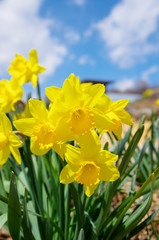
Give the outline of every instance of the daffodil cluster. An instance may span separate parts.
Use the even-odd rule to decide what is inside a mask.
[[[15,56],[15,60],[12,61],[10,66],[8,70],[12,77],[10,81],[6,80],[0,80],[0,168],[7,161],[11,152],[18,164],[22,163],[21,162],[20,154],[18,148],[22,146],[22,143],[13,131],[11,123],[9,119],[5,114],[11,111],[15,111],[15,105],[20,101],[23,96],[23,90],[22,85],[30,81],[33,83],[34,89],[36,85],[38,80],[38,74],[46,70],[45,68],[41,67],[38,63],[37,53],[35,49],[32,49],[29,54],[29,61],[23,57],[17,54]],[[24,112],[23,117],[27,116],[30,110],[26,107]],[[17,114],[13,116],[18,118],[21,116]]]
[[[123,108],[128,104],[128,100],[121,100],[113,102],[111,100],[105,93],[105,87],[101,84],[96,84],[96,85],[81,83],[79,79],[73,74],[71,74],[68,79],[65,80],[62,88],[54,87],[45,88],[47,96],[51,102],[48,110],[42,100],[30,99],[28,103],[31,117],[24,118],[14,121],[14,125],[16,129],[25,135],[30,137],[31,143],[31,152],[36,155],[41,155],[45,154],[51,149],[58,153],[67,163],[61,172],[60,177],[60,182],[64,184],[68,184],[75,181],[84,186],[86,195],[91,196],[97,187],[100,181],[114,181],[119,178],[120,174],[117,168],[113,163],[117,161],[118,156],[105,150],[101,150],[101,143],[97,133],[104,133],[108,131],[113,131],[119,139],[121,139],[122,129],[122,123],[129,125],[133,124],[131,116]],[[76,147],[65,143],[69,141],[75,141],[77,145]]]
[[[133,123],[131,116],[124,108],[128,104],[128,100],[121,100],[113,102],[105,93],[105,87],[101,84],[81,83],[78,77],[72,74],[64,82],[62,88],[54,87],[50,87],[46,88],[46,95],[51,102],[48,109],[43,101],[34,99],[30,99],[26,105],[23,113],[19,114],[14,114],[14,125],[17,130],[30,138],[30,148],[32,153],[38,156],[45,155],[51,148],[57,153],[66,164],[60,174],[60,182],[64,184],[68,184],[75,181],[84,186],[86,195],[91,196],[97,187],[100,181],[114,181],[118,179],[120,175],[118,169],[113,163],[117,161],[118,156],[107,151],[101,149],[101,143],[98,135],[106,132],[111,131],[120,139],[122,139],[122,124],[132,125]],[[23,92],[22,85],[30,81],[32,82],[34,89],[38,81],[38,74],[46,70],[38,64],[37,52],[33,48],[29,54],[29,61],[17,53],[8,70],[12,77],[10,81],[4,80],[0,81],[0,167],[6,162],[11,152],[18,164],[21,162],[20,154],[18,148],[22,146],[22,143],[12,130],[11,124],[5,113],[15,110],[14,105],[22,98]],[[71,141],[75,142],[74,146],[67,143]]]
[[[34,88],[35,88],[38,81],[38,74],[39,74],[46,70],[43,66],[42,68],[38,63],[38,59],[36,49],[32,49],[29,53],[29,61],[23,57],[17,54],[15,54],[15,58],[11,63],[10,68],[9,66],[8,70],[12,77],[11,77],[10,81],[3,79],[5,80],[0,80],[0,112],[2,112],[7,113],[11,111],[15,111],[15,105],[23,96],[23,90],[22,85],[28,82],[32,82]]]

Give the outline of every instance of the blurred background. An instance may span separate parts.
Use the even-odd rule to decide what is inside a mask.
[[[92,81],[106,83],[106,88],[112,99],[129,98],[130,100],[135,100],[141,97],[141,93],[148,88],[156,89],[159,85],[159,0],[112,0],[61,0],[57,1],[47,0],[0,0],[0,75],[1,79],[11,79],[7,70],[16,53],[28,58],[29,51],[33,48],[37,49],[39,60],[39,64],[47,68],[46,72],[40,75],[40,82],[43,95],[45,94],[44,87],[55,86],[61,87],[65,79],[72,73],[80,77],[81,81]],[[28,84],[24,87],[26,91],[33,91],[32,86]]]

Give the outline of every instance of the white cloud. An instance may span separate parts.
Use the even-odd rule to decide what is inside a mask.
[[[141,76],[142,79],[148,81],[149,81],[149,79],[150,75],[151,75],[159,71],[159,66],[153,66],[143,72]]]
[[[87,55],[83,55],[78,59],[78,63],[81,65],[85,65],[88,64],[92,65],[96,64],[94,63],[96,62]]]
[[[10,61],[14,59],[14,54],[17,53],[24,56],[28,58],[28,54],[31,49],[34,48],[37,50],[39,58],[40,65],[47,67],[46,75],[53,74],[55,70],[62,62],[67,53],[67,47],[63,44],[61,44],[57,38],[51,36],[51,32],[56,24],[56,20],[52,19],[44,18],[39,17],[39,11],[41,3],[41,0],[22,0],[2,0],[0,3],[0,65],[0,69],[1,75],[5,73],[10,65]]]
[[[137,88],[136,87],[137,80],[136,80],[133,78],[126,78],[124,79],[123,79],[117,82],[113,85],[113,88],[123,92],[127,90],[131,90],[129,89],[133,90]]]
[[[79,42],[80,41],[80,37],[79,33],[72,29],[68,28],[66,28],[65,31],[64,36],[66,40],[67,40],[69,44],[75,44]]]
[[[83,6],[86,2],[86,0],[72,0],[72,3],[79,6]]]
[[[158,41],[154,42],[149,39],[156,33],[158,29],[159,11],[159,0],[122,0],[119,4],[115,5],[111,12],[110,11],[110,15],[92,26],[92,28],[97,30],[101,38],[104,42],[108,52],[110,58],[113,62],[118,64],[122,68],[126,68],[131,66],[137,62],[144,61],[146,56],[150,54],[154,53],[159,49],[159,45]]]

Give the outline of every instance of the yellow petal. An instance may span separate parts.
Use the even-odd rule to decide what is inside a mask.
[[[115,111],[119,111],[126,107],[127,103],[128,105],[129,100],[127,99],[120,99],[122,100],[114,101],[112,104],[112,110]]]
[[[46,69],[46,68],[39,65],[37,67],[37,74],[41,73],[47,70]]]
[[[94,184],[96,185],[86,186],[85,189],[85,194],[88,196],[86,197],[90,197],[94,192],[98,185],[99,184]]]
[[[31,81],[33,85],[34,90],[36,86],[38,81],[38,76],[35,74],[34,73],[31,77]]]
[[[48,111],[45,106],[43,102],[39,100],[34,99],[30,99],[29,102],[29,108],[32,115],[35,119],[39,119],[41,121],[48,121]]]
[[[96,159],[98,165],[100,164],[109,163],[113,163],[117,161],[118,160],[118,156],[106,150],[101,150]]]
[[[18,147],[16,148],[21,147],[22,147],[22,141],[20,141],[17,135],[13,133],[10,133],[9,138],[9,142],[12,147]]]
[[[90,158],[94,156],[99,153],[99,152],[101,149],[101,143],[99,138],[95,131],[90,131],[92,132],[89,132],[83,135],[78,137],[77,142],[78,142],[81,149],[81,151],[85,157],[89,157]]]
[[[112,107],[112,100],[105,94],[104,93],[96,104],[96,106],[95,107],[105,113],[111,111],[112,110],[111,105]]]
[[[17,130],[21,132],[22,133],[27,136],[31,136],[33,131],[33,128],[36,123],[35,119],[33,118],[28,118],[24,119],[20,119],[13,122],[13,123]]]
[[[4,132],[7,136],[11,130],[12,132],[12,126],[10,121],[6,115],[4,115],[6,114],[2,112],[1,114],[0,112],[0,128],[3,129]]]
[[[68,163],[72,166],[73,164],[76,168],[76,166],[80,166],[81,162],[82,162],[81,153],[80,149],[68,144],[67,143],[66,149],[65,158]]]
[[[80,83],[81,84],[79,79],[73,74],[71,74],[68,79],[65,80],[63,84],[62,90],[63,90],[64,99],[67,106],[73,108],[73,107],[78,105],[83,104],[83,97],[82,92],[80,87]]]
[[[95,126],[100,129],[102,130],[103,129],[108,129],[113,127],[114,126],[114,122],[105,114],[105,116],[103,113],[96,109],[93,109],[95,122]]]
[[[34,137],[31,137],[31,143],[30,148],[32,153],[38,156],[40,156],[45,154],[52,148],[48,148],[40,149],[41,148],[37,145]]]
[[[18,164],[21,164],[21,158],[19,150],[17,147],[13,147],[10,145],[9,147],[12,154],[14,158]]]
[[[99,167],[101,168],[100,175],[100,180],[103,181],[113,181],[117,180],[120,176],[120,174],[117,168],[112,164],[107,165],[109,164],[104,164]]]
[[[75,136],[70,130],[70,128],[64,119],[62,119],[57,125],[55,129],[56,136],[56,140],[58,143],[62,143],[63,141],[63,143],[67,141],[73,141],[75,137]]]
[[[156,102],[156,104],[158,104],[159,106],[159,98]]]
[[[0,151],[0,164],[1,166],[6,163],[9,157],[10,153],[10,151],[9,146],[7,146],[1,150]]]
[[[18,76],[19,78],[22,73],[23,72],[24,72],[26,67],[27,61],[24,57],[17,54],[15,54],[15,58],[11,63],[10,67],[8,69],[9,73],[13,76],[17,78]]]
[[[62,89],[57,87],[48,87],[44,89],[46,90],[45,91],[46,95],[51,102],[54,102],[56,98],[58,98],[60,96]]]
[[[68,184],[73,182],[74,180],[74,178],[76,174],[74,171],[73,172],[69,164],[67,164],[62,170],[60,174],[60,182],[64,184]]]
[[[36,50],[35,49],[31,49],[33,50],[30,50],[29,55],[29,62],[32,66],[38,63],[38,59]]]
[[[62,159],[64,160],[64,155],[66,151],[66,144],[54,144],[53,147],[53,149],[61,158]]]
[[[122,140],[122,125],[117,129],[113,130],[114,134],[116,135],[119,140]]]
[[[85,94],[84,104],[85,106],[94,107],[104,93],[105,91],[105,86],[101,84],[96,84],[94,85],[93,85],[86,89]]]
[[[124,110],[122,110],[118,112],[116,112],[116,114],[120,119],[122,122],[123,123],[128,125],[132,125],[133,123],[132,117],[131,116],[127,111],[123,109]]]

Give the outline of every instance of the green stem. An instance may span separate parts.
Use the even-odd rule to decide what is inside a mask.
[[[41,100],[41,95],[40,88],[39,79],[37,82],[37,91],[38,99]]]
[[[82,207],[80,198],[79,194],[76,189],[73,183],[70,184],[71,188],[71,192],[74,200],[75,210],[76,208],[76,213],[78,224],[78,235],[79,233],[79,232],[83,225],[83,220],[81,214]]]
[[[66,214],[65,221],[65,240],[69,240],[69,231],[70,217],[70,202],[71,198],[70,193],[70,186],[68,185],[66,185],[66,197],[67,195],[66,204],[66,212],[65,216]]]
[[[64,197],[64,184],[61,184],[60,182],[60,196],[59,200],[60,202],[59,207],[60,207],[59,211],[60,217],[60,226],[63,232],[65,232],[65,209],[64,202],[65,204]],[[60,169],[59,167],[60,173],[63,167],[63,165],[61,161],[59,161],[60,163]]]
[[[32,188],[32,192],[34,197],[34,203],[36,211],[40,214],[43,215],[44,213],[43,207],[42,198],[40,194],[37,178],[35,171],[35,170],[31,154],[30,149],[29,139],[26,139],[24,143],[24,150],[25,164],[27,165],[29,172],[28,172],[30,180],[30,184]],[[38,222],[39,226],[40,234],[43,240],[45,237],[45,231],[44,220],[38,218]]]

